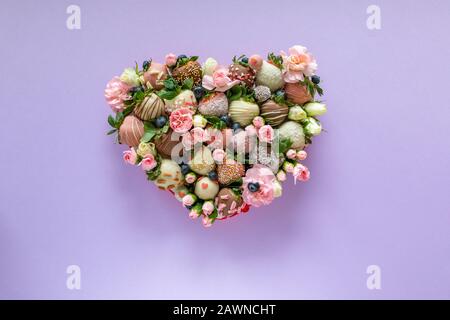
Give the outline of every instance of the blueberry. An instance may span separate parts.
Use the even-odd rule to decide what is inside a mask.
[[[199,100],[205,95],[206,91],[203,87],[199,86],[193,89],[193,92],[197,100]]]
[[[231,120],[229,116],[227,115],[222,115],[221,117],[220,115],[220,120],[224,122],[228,125],[230,125]]]
[[[137,92],[142,91],[142,87],[138,86],[137,87],[133,87],[130,89],[130,93],[133,94]]]
[[[176,58],[179,60],[187,58],[187,56],[183,54],[180,55]]]
[[[242,126],[238,123],[236,122],[232,124],[232,129],[235,130],[235,131],[240,129],[241,127]]]
[[[167,121],[167,118],[164,116],[158,116],[160,117],[156,118],[155,122],[155,126],[158,128],[163,128]]]
[[[260,186],[258,182],[252,183],[254,182],[252,182],[247,185],[249,186],[247,186],[250,192],[257,192],[259,190]]]
[[[208,174],[209,179],[213,180],[214,181],[218,179],[218,176],[216,171],[210,171]]]
[[[148,69],[150,65],[150,61],[146,60],[147,61],[144,61],[142,66],[144,70],[148,70]]]
[[[243,57],[242,59],[241,57],[241,61],[244,63],[248,63],[248,61],[249,61],[247,57]]]
[[[189,165],[185,164],[182,164],[181,167],[181,171],[183,175],[185,175],[189,173],[190,171],[190,169]]]
[[[284,98],[285,94],[285,91],[283,90],[279,90],[275,92],[275,95],[278,96],[283,96]]]
[[[311,77],[311,81],[315,84],[319,84],[320,82],[320,77],[316,75],[314,75]]]
[[[191,210],[193,207],[193,205],[189,206],[184,206],[189,210]]]

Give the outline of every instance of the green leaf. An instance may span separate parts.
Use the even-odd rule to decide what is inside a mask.
[[[212,125],[213,127],[213,128],[221,130],[225,128],[227,126],[225,122],[220,119],[219,117],[215,116],[204,116],[208,123]]]
[[[116,128],[116,124],[115,120],[113,116],[109,115],[108,118],[108,122],[111,127]]]
[[[190,90],[192,89],[194,82],[192,78],[188,78],[184,80],[182,86],[183,89]]]
[[[171,100],[175,98],[178,94],[178,92],[174,91],[169,91],[165,89],[163,89],[157,93],[158,96],[163,99],[167,100]]]
[[[240,99],[242,95],[243,89],[241,86],[235,86],[233,87],[227,91],[227,95],[228,99],[230,102],[233,101]]]
[[[273,64],[280,69],[284,68],[283,67],[283,60],[281,56],[280,55],[276,55],[273,53],[269,53],[267,57],[267,60],[271,62]]]
[[[157,179],[161,172],[160,167],[160,165],[158,165],[155,169],[146,172],[148,180],[149,180],[153,181]]]
[[[199,57],[200,56],[191,56],[189,59],[189,61],[197,61]]]
[[[110,135],[116,132],[117,130],[118,129],[113,129],[109,131],[108,130],[107,135]]]
[[[283,154],[291,147],[293,143],[291,139],[289,138],[285,138],[280,141],[278,151],[279,154]]]

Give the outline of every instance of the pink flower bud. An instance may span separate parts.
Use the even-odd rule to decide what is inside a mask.
[[[171,53],[170,53],[165,56],[165,64],[170,67],[174,66],[175,64],[176,66],[177,60],[177,56],[175,54]]]
[[[297,159],[301,161],[306,159],[307,157],[307,152],[303,150],[301,150],[297,152],[296,157]]]
[[[286,173],[282,170],[278,171],[278,172],[276,176],[278,180],[282,182],[286,180]]]
[[[204,216],[202,220],[203,226],[207,228],[211,227],[212,225],[212,219],[208,218],[210,217]]]
[[[297,155],[297,152],[295,150],[291,149],[289,149],[286,153],[287,158],[291,159],[295,159]]]

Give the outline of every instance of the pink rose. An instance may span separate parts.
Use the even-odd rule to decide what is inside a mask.
[[[307,152],[303,150],[301,150],[297,152],[296,157],[297,159],[301,161],[306,159],[307,157]]]
[[[189,173],[185,176],[185,179],[186,183],[191,184],[195,182],[197,178],[195,174],[191,172]]]
[[[258,207],[262,205],[266,205],[271,203],[274,198],[274,185],[275,177],[271,170],[267,167],[261,164],[257,164],[247,171],[245,176],[243,179],[243,191],[242,196],[245,203]],[[253,192],[249,190],[249,184],[251,183],[258,184],[258,190]]]
[[[208,131],[207,131],[200,127],[195,127],[190,131],[193,137],[193,141],[194,145],[198,143],[202,143],[208,141],[210,137],[209,136]]]
[[[192,206],[195,202],[196,200],[193,195],[189,194],[185,196],[184,196],[182,200],[183,205],[186,206]]]
[[[273,140],[274,136],[274,132],[273,128],[269,125],[264,125],[259,129],[258,134],[259,139],[264,142],[270,142]]]
[[[123,152],[123,158],[126,163],[133,165],[135,165],[137,158],[137,154],[134,148],[130,148],[130,149]]]
[[[174,66],[175,64],[176,66],[177,60],[177,56],[175,54],[171,53],[170,53],[165,56],[165,64],[170,67]]]
[[[182,108],[177,109],[171,113],[169,118],[170,124],[170,126],[173,130],[174,131],[178,133],[185,133],[192,127],[193,121],[193,113],[190,109],[185,107],[180,107]]]
[[[224,67],[219,67],[214,71],[212,76],[204,75],[202,82],[202,86],[208,90],[214,90],[220,92],[224,92],[226,91],[235,85],[239,83],[239,80],[231,80],[228,76],[228,69]]]
[[[181,142],[185,150],[191,150],[194,144],[193,137],[191,133],[189,132],[187,132],[182,135],[182,139]]]
[[[299,181],[305,182],[309,180],[310,176],[310,172],[308,168],[305,166],[301,164],[296,164],[293,171],[294,183],[298,180]]]
[[[207,215],[208,216],[213,212],[215,208],[213,203],[210,201],[205,201],[202,207],[203,214]]]
[[[147,154],[142,160],[141,162],[141,166],[144,171],[150,171],[153,169],[157,166],[157,162],[152,154]]]
[[[312,55],[308,52],[306,47],[301,46],[297,45],[289,48],[289,55],[281,51],[281,55],[283,59],[283,80],[288,83],[296,83],[304,80],[304,76],[312,76],[317,69],[317,65],[316,61]]]
[[[256,129],[257,129],[261,128],[264,124],[264,119],[260,116],[258,116],[254,118],[252,122]]]
[[[222,163],[225,157],[225,151],[221,149],[215,149],[212,154],[213,158],[216,163]]]
[[[132,88],[129,85],[122,81],[121,81],[119,77],[115,77],[109,81],[104,92],[104,95],[108,104],[110,105],[111,109],[115,112],[120,112],[124,110],[125,106],[124,101],[132,99],[128,92]]]

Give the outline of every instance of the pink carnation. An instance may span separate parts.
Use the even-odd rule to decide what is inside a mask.
[[[239,80],[231,80],[228,76],[228,69],[224,67],[219,67],[214,71],[212,76],[208,75],[204,75],[202,82],[202,86],[208,90],[214,90],[220,92],[224,92],[228,90],[235,85],[239,83]]]
[[[174,131],[178,133],[185,133],[192,127],[193,121],[193,113],[190,109],[185,107],[180,107],[182,108],[177,109],[171,113],[169,118],[170,124],[170,126],[173,130]]]
[[[257,207],[264,205],[270,204],[274,198],[274,187],[273,183],[275,179],[275,177],[271,170],[267,167],[261,164],[257,164],[247,171],[245,176],[243,179],[243,200],[248,204]],[[259,183],[259,189],[255,192],[251,192],[248,187],[249,183]]]
[[[157,166],[157,162],[152,154],[147,154],[143,159],[141,162],[141,166],[144,171],[150,171],[156,167]]]
[[[137,158],[137,154],[134,148],[130,148],[130,149],[123,152],[123,158],[126,163],[133,165],[135,165]]]
[[[120,112],[124,110],[125,106],[124,101],[132,99],[128,93],[131,88],[129,85],[122,81],[121,81],[119,77],[115,77],[109,81],[104,92],[104,95],[108,104],[110,105],[111,109],[115,112]]]
[[[268,142],[268,143],[272,141],[274,137],[274,132],[273,128],[269,125],[263,125],[258,131],[258,136],[260,140],[264,142]]]
[[[296,83],[304,80],[304,76],[310,76],[314,75],[317,69],[317,65],[316,61],[312,55],[308,52],[306,47],[301,46],[297,45],[289,48],[289,56],[284,52],[280,52],[283,59],[283,80],[288,83]]]

